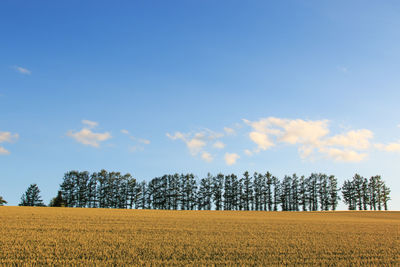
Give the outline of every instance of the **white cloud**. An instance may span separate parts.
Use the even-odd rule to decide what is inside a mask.
[[[298,151],[302,159],[313,158],[315,152],[319,152],[325,156],[336,161],[353,162],[359,162],[367,157],[367,153],[360,153],[356,150],[367,150],[370,146],[370,141],[373,137],[373,133],[368,129],[353,130],[333,136],[329,136],[330,130],[328,126],[329,120],[319,120],[285,119],[273,117],[268,117],[254,122],[247,120],[242,120],[253,128],[249,133],[249,137],[257,146],[256,152],[263,150],[267,150],[273,146],[281,143],[299,146]]]
[[[186,144],[189,150],[192,155],[197,155],[200,151],[201,153],[202,148],[206,146],[206,144],[203,140],[195,138],[193,138],[186,142]]]
[[[390,152],[400,152],[400,141],[396,142],[393,142],[386,145],[382,144],[375,144],[375,148],[376,148],[383,151]]]
[[[143,144],[145,145],[149,145],[151,143],[150,140],[142,138],[138,138],[131,135],[129,131],[125,129],[122,129],[121,132],[122,133],[129,136],[130,139],[137,143]],[[130,151],[132,151],[145,150],[143,149],[145,148],[140,145],[136,145],[132,147],[131,146]]]
[[[213,146],[213,147],[218,149],[222,149],[226,146],[225,145],[223,142],[219,141],[218,141],[214,143]]]
[[[6,155],[10,154],[10,152],[4,148],[5,147],[0,146],[0,155]]]
[[[231,135],[235,134],[235,130],[233,128],[225,127],[224,126],[224,130],[226,134]]]
[[[400,128],[400,124],[399,124],[396,126]]]
[[[87,126],[81,129],[81,131],[77,132],[71,131],[73,130],[68,131],[66,135],[74,139],[78,142],[83,144],[95,147],[99,147],[100,146],[100,142],[103,142],[111,138],[112,138],[111,134],[107,132],[101,133],[96,133],[91,130],[91,128],[97,127],[99,123],[87,120],[82,120],[82,123]]]
[[[128,135],[129,135],[129,131],[125,129],[123,129],[122,128],[121,133]]]
[[[0,143],[7,142],[12,142],[18,139],[19,137],[20,136],[16,133],[17,134],[13,134],[10,132],[0,132]]]
[[[146,144],[147,145],[151,143],[150,140],[144,139],[138,139],[139,142],[143,144]]]
[[[303,159],[306,159],[311,157],[314,151],[314,148],[311,146],[306,146],[304,145],[299,148],[300,157]]]
[[[274,144],[269,138],[267,134],[259,132],[254,131],[249,133],[249,136],[252,141],[258,145],[259,149],[264,150],[266,150],[273,146],[274,146]]]
[[[365,153],[359,153],[355,151],[351,150],[343,149],[345,150],[334,148],[321,148],[320,151],[330,158],[334,159],[335,161],[348,162],[359,162],[365,159],[368,155]]]
[[[284,133],[280,137],[280,141],[285,142],[291,144],[296,144],[300,143],[305,144],[310,144],[317,145],[320,139],[328,134],[329,130],[327,125],[328,121],[325,120],[321,121],[305,121],[300,119],[294,120],[280,119],[274,118],[274,120],[270,122],[275,125],[284,129]]]
[[[226,164],[230,166],[231,165],[235,164],[236,162],[240,157],[238,154],[234,153],[226,153],[225,156],[225,160]]]
[[[77,142],[87,145],[95,147],[99,147],[99,143],[107,140],[111,138],[111,134],[107,132],[103,133],[95,133],[91,131],[91,130],[87,128],[83,128],[80,132],[75,132],[71,131],[67,132],[67,136],[74,138]]]
[[[96,122],[88,120],[82,120],[82,122],[81,120],[82,124],[87,125],[87,127],[92,128],[94,128],[98,126],[98,122]]]
[[[326,140],[326,144],[330,146],[339,146],[357,149],[360,150],[364,150],[369,148],[370,147],[370,143],[369,139],[373,139],[373,133],[369,130],[365,129],[361,129],[363,130],[350,131],[344,134],[338,135],[336,135]]]
[[[168,138],[172,139],[170,140],[175,140],[180,139],[184,140],[185,138],[184,134],[180,133],[181,132],[177,132],[173,135],[171,135],[168,133],[166,134]]]
[[[16,132],[16,134],[12,134],[11,132],[0,132],[0,143],[11,143],[15,141],[19,138],[19,136]],[[6,149],[4,147],[0,146],[0,155],[7,155],[11,153]]]
[[[208,129],[202,130],[204,131],[193,133],[186,133],[176,132],[172,135],[168,133],[166,134],[169,139],[174,140],[182,140],[186,145],[189,151],[192,156],[195,156],[202,152],[209,142],[219,138],[223,137],[223,134],[212,131]]]
[[[201,158],[207,162],[212,162],[213,158],[211,154],[207,152],[203,152],[201,155]]]
[[[248,149],[245,149],[244,152],[247,156],[252,156],[253,154],[253,152]]]
[[[30,75],[31,73],[31,71],[29,69],[18,66],[14,66],[14,69],[18,72],[25,75]]]

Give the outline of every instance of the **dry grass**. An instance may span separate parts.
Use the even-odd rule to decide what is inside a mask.
[[[259,265],[305,264],[342,265],[399,265],[399,241],[400,212],[277,212],[189,211],[118,210],[98,209],[56,208],[0,207],[0,265],[19,264],[36,265],[139,265],[143,264],[164,265]]]

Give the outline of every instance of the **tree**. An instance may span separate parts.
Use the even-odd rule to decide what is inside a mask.
[[[358,210],[362,210],[363,192],[362,187],[364,178],[358,174],[355,174],[355,175],[352,182],[357,204],[358,208]]]
[[[382,189],[382,193],[381,198],[382,196],[381,200],[383,204],[385,210],[388,210],[388,207],[387,202],[391,199],[389,195],[391,191],[389,187],[388,187],[384,184],[383,183]]]
[[[348,206],[348,209],[351,210],[356,210],[356,196],[353,182],[349,180],[345,180],[343,185],[341,189],[342,190],[343,200]]]
[[[50,202],[49,206],[52,207],[64,207],[65,205],[64,201],[62,197],[62,192],[60,191],[59,190],[57,196],[53,198]]]
[[[216,211],[217,210],[222,210],[223,206],[223,195],[224,179],[224,175],[220,173],[212,179],[212,191],[213,199]]]
[[[300,180],[299,191],[300,199],[300,203],[299,203],[302,207],[302,211],[307,211],[307,201],[308,197],[306,187],[306,181],[304,176],[301,176]]]
[[[42,200],[40,195],[40,191],[37,185],[38,184],[31,184],[28,188],[26,192],[22,195],[21,200],[20,206],[45,206]]]
[[[280,203],[280,199],[279,197],[281,192],[281,188],[279,179],[275,177],[272,177],[272,184],[274,189],[273,198],[274,207],[273,209],[274,211],[278,211],[278,206]]]
[[[244,185],[242,198],[244,205],[244,210],[250,210],[250,203],[252,202],[253,196],[253,191],[252,180],[247,170],[244,174],[243,185]]]
[[[296,174],[293,174],[292,179],[292,184],[291,188],[292,194],[292,210],[295,211],[299,211],[299,204],[300,200],[299,189],[299,182],[298,178]]]
[[[4,206],[2,205],[7,204],[7,201],[2,198],[4,197],[0,196],[0,206]]]
[[[227,175],[219,174],[215,176],[208,174],[206,178],[201,179],[197,186],[197,180],[193,174],[176,174],[153,178],[149,182],[143,181],[139,183],[129,173],[124,175],[119,172],[109,172],[102,170],[91,174],[87,172],[72,171],[65,173],[64,178],[57,196],[50,201],[50,206],[105,208],[155,209],[210,210],[250,210],[277,211],[280,204],[282,211],[311,211],[336,209],[339,200],[337,179],[333,175],[329,176],[321,173],[313,173],[306,179],[303,175],[299,178],[295,173],[291,176],[285,176],[281,181],[268,172],[264,175],[256,172],[252,177],[246,171],[240,179],[234,174]],[[368,205],[370,209],[387,210],[390,199],[390,188],[386,186],[380,176],[373,176],[368,180],[357,174],[350,180],[346,180],[341,189],[343,196],[343,200],[348,206],[349,210],[366,210]],[[36,185],[31,185],[23,196],[20,205],[39,206],[44,205],[39,196],[40,191]],[[6,203],[4,199],[0,198],[0,205]]]
[[[335,176],[334,175],[330,175],[328,179],[329,179],[329,198],[330,206],[332,210],[336,210],[337,204],[338,206],[338,201],[340,198],[338,194],[339,189],[337,187],[337,180]]]

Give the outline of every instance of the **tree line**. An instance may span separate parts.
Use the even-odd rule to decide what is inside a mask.
[[[279,179],[268,172],[264,174],[257,172],[251,175],[246,171],[240,178],[234,174],[225,175],[221,174],[214,175],[208,174],[206,178],[196,179],[195,174],[175,174],[156,177],[147,182],[143,181],[139,182],[129,174],[122,174],[118,172],[108,172],[102,169],[100,172],[72,171],[65,173],[57,195],[51,202],[49,206],[60,207],[115,208],[126,209],[199,210],[245,210],[268,211],[321,211],[336,210],[340,199],[339,193],[342,192],[342,199],[347,206],[349,210],[387,210],[390,197],[390,190],[379,175],[367,179],[357,174],[350,180],[345,180],[341,188],[338,187],[338,182],[336,176],[319,173],[314,173],[307,177],[303,176],[299,177],[295,174]],[[25,206],[44,206],[43,202],[40,197],[40,191],[36,184],[32,184],[22,197],[20,205]]]

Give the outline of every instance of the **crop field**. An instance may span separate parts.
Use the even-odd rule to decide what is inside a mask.
[[[399,238],[400,222],[400,212],[345,211],[327,212],[284,212],[240,211],[177,211],[96,209],[29,207],[0,207],[0,265],[78,265],[82,266],[105,265],[278,265],[286,264],[362,265],[398,265],[400,250]]]

